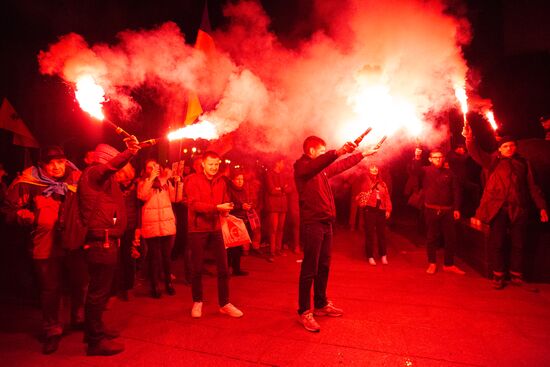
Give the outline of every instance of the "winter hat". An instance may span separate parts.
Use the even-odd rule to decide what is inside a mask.
[[[62,147],[53,145],[55,146],[47,146],[40,149],[39,156],[39,161],[44,164],[50,163],[49,162],[53,159],[57,159],[66,158],[66,156],[64,151]]]
[[[121,153],[118,150],[111,146],[107,144],[100,144],[96,147],[95,152],[95,157],[97,162],[100,163],[106,163],[116,156]]]
[[[506,136],[498,137],[497,140],[498,147],[499,147],[508,142],[516,142],[516,139],[513,137],[509,135],[504,135]]]

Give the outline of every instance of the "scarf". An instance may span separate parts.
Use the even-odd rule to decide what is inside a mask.
[[[20,177],[15,180],[13,184],[20,183],[26,183],[38,186],[45,187],[42,193],[45,197],[50,197],[53,193],[63,196],[69,191],[76,192],[76,185],[68,184],[64,182],[57,181],[51,178],[47,177],[42,168],[34,166],[24,170]],[[67,166],[77,171],[79,170],[73,163],[67,160]]]

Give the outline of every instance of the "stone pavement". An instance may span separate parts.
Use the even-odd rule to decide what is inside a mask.
[[[41,346],[36,336],[40,326],[40,312],[37,308],[5,301],[0,306],[0,365],[5,366],[73,367],[86,366],[116,367],[165,366],[527,366],[550,366],[550,284],[538,284],[522,288],[508,287],[502,291],[493,290],[488,281],[465,266],[467,275],[461,276],[439,272],[432,276],[425,274],[426,262],[424,248],[417,247],[401,235],[390,233],[389,265],[369,266],[364,257],[361,233],[338,229],[336,233],[328,295],[337,306],[346,310],[342,318],[317,318],[323,329],[318,334],[306,332],[298,322],[296,311],[299,264],[294,254],[276,258],[276,263],[269,263],[261,258],[250,256],[243,258],[243,267],[251,273],[248,277],[232,277],[231,282],[231,301],[246,313],[242,319],[232,319],[218,313],[215,277],[204,276],[205,300],[202,319],[192,319],[189,314],[191,305],[190,288],[176,281],[177,295],[173,297],[164,295],[159,301],[148,297],[146,285],[137,286],[128,303],[113,298],[106,315],[107,323],[121,331],[120,341],[126,345],[126,352],[112,357],[86,357],[81,333],[73,332],[63,337],[58,352],[49,356],[40,354]],[[177,276],[181,280],[181,262],[176,262]]]

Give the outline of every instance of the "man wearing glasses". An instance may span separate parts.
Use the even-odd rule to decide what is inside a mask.
[[[422,152],[418,147],[415,152],[413,163],[413,171],[420,176],[424,198],[424,206],[427,231],[427,252],[429,265],[426,272],[433,275],[437,270],[436,251],[441,235],[443,235],[445,252],[444,259],[443,271],[462,275],[466,273],[454,264],[454,255],[456,239],[455,221],[460,219],[460,192],[457,178],[445,164],[445,157],[442,149],[431,149],[429,156],[430,166],[422,166],[421,156]]]

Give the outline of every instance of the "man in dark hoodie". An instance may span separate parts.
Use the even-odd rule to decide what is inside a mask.
[[[522,285],[523,253],[527,228],[528,212],[531,198],[540,213],[540,222],[548,222],[547,206],[540,188],[536,185],[529,161],[517,153],[516,140],[508,136],[502,137],[498,142],[498,150],[491,154],[482,150],[476,141],[470,127],[466,126],[463,131],[468,149],[472,157],[486,172],[487,182],[480,203],[475,215],[472,219],[474,223],[484,222],[490,226],[490,243],[492,256],[493,276],[493,285],[495,289],[502,289],[505,285],[504,281],[505,273],[505,257],[507,253],[504,246],[507,231],[510,231],[511,245],[509,264],[509,271],[512,284],[517,285]]]
[[[300,321],[306,330],[313,332],[320,332],[320,326],[313,316],[343,316],[343,310],[337,308],[327,300],[326,291],[330,265],[332,241],[332,228],[336,215],[334,199],[328,179],[352,167],[361,161],[366,156],[374,154],[378,149],[371,149],[361,153],[354,154],[333,164],[337,158],[347,153],[353,152],[357,146],[351,142],[345,143],[340,149],[327,151],[325,141],[317,136],[309,136],[303,143],[304,154],[294,163],[294,176],[299,196],[300,216],[300,228],[301,241],[304,247],[304,257],[302,262],[299,283],[299,309]],[[310,310],[311,286],[314,285],[314,311]]]

